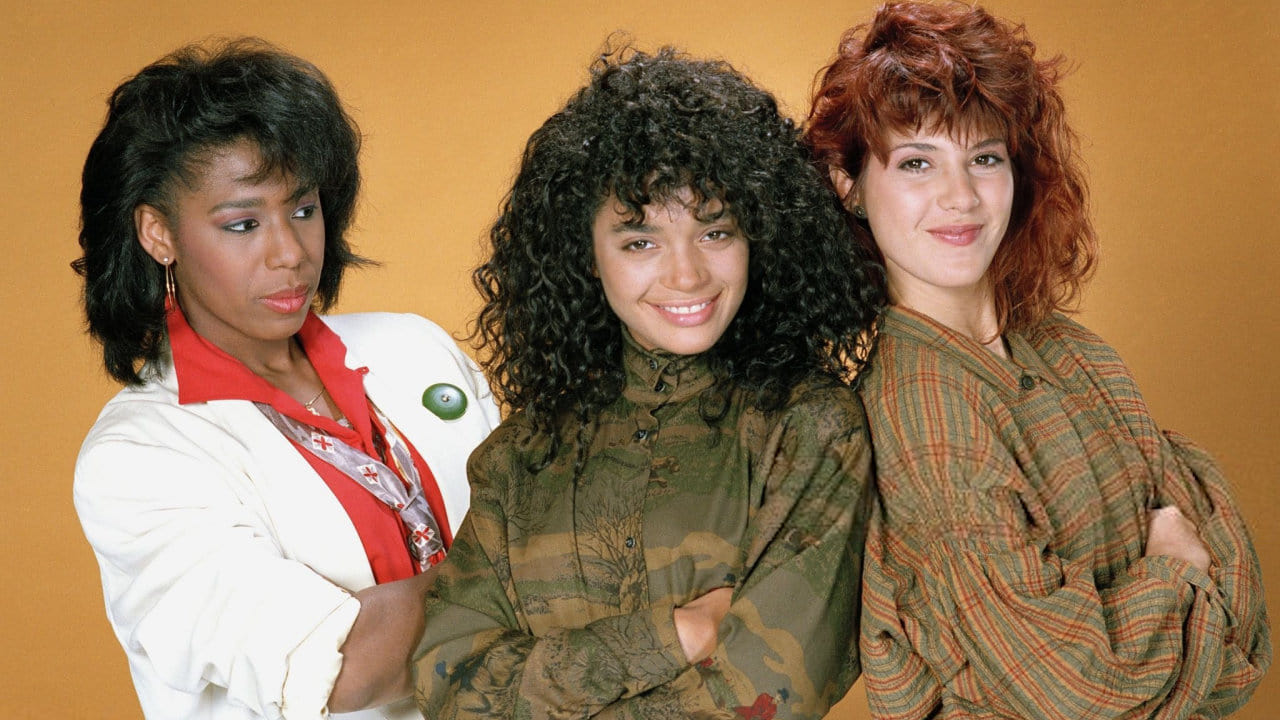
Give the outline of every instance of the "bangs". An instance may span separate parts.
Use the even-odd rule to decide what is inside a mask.
[[[637,181],[634,177],[613,178],[605,198],[611,195],[630,213],[629,220],[638,223],[644,221],[646,205],[663,206],[677,204],[687,209],[701,222],[710,222],[732,214],[725,190],[720,184],[704,179],[694,179],[692,172],[686,169],[663,168],[647,174]]]
[[[960,140],[978,137],[998,137],[1006,143],[1011,153],[1016,153],[1017,135],[1012,129],[1010,110],[1004,103],[993,97],[976,77],[959,78],[949,75],[954,69],[944,64],[934,73],[883,72],[872,74],[873,81],[867,87],[866,100],[858,104],[864,118],[854,125],[864,130],[863,144],[882,162],[887,154],[887,137],[891,132],[909,135],[923,132],[945,135]]]

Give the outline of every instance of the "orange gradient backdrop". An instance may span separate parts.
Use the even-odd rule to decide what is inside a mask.
[[[170,3],[54,0],[0,7],[0,217],[6,261],[0,269],[0,407],[3,504],[0,508],[0,715],[12,718],[140,718],[123,654],[105,620],[97,569],[71,506],[72,467],[79,444],[103,403],[115,392],[82,328],[77,280],[67,265],[77,254],[77,202],[82,159],[104,116],[106,95],[122,79],[176,46],[214,35],[256,34],[311,60],[329,74],[367,136],[362,157],[365,188],[353,241],[384,266],[350,276],[340,310],[412,310],[461,333],[478,305],[467,278],[528,135],[584,80],[586,67],[611,31],[626,30],[643,49],[673,43],[695,54],[725,58],[779,96],[788,112],[802,119],[813,75],[829,58],[843,29],[870,16],[869,1],[599,2],[253,2],[229,0]],[[1253,530],[1275,608],[1280,586],[1280,529],[1274,520],[1280,424],[1280,375],[1272,364],[1280,349],[1280,147],[1280,5],[1272,0],[1142,2],[990,0],[995,13],[1025,22],[1043,52],[1065,54],[1074,64],[1064,89],[1090,173],[1094,213],[1103,247],[1102,265],[1085,299],[1081,319],[1117,346],[1139,379],[1157,419],[1210,447],[1226,466]],[[1276,671],[1238,718],[1272,718],[1280,708],[1280,677]],[[839,719],[868,717],[860,685],[831,715]]]

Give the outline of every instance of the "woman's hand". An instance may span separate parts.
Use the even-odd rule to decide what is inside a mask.
[[[733,587],[721,587],[711,591],[674,610],[674,621],[682,648],[690,663],[696,663],[708,657],[714,649],[718,641],[718,627],[728,611],[733,592]]]
[[[1202,570],[1207,572],[1211,562],[1209,553],[1194,524],[1184,516],[1177,506],[1167,506],[1153,510],[1149,515],[1148,537],[1145,556],[1165,555],[1183,560]]]

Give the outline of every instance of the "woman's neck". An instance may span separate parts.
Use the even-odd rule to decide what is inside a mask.
[[[240,352],[226,351],[241,362],[251,371],[278,386],[274,378],[286,378],[298,375],[300,371],[309,370],[311,365],[296,336],[268,346],[255,346],[251,351],[242,348]]]
[[[909,294],[900,294],[891,282],[889,290],[891,302],[920,313],[973,340],[998,356],[1007,359],[1009,355],[1003,338],[999,331],[999,322],[993,295],[985,284],[976,288],[957,289],[932,287],[915,289]]]

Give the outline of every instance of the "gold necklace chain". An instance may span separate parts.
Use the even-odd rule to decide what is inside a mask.
[[[314,408],[314,404],[322,398],[325,392],[323,385],[320,391],[310,400],[303,403],[304,408],[313,415],[319,415],[319,412]]]

